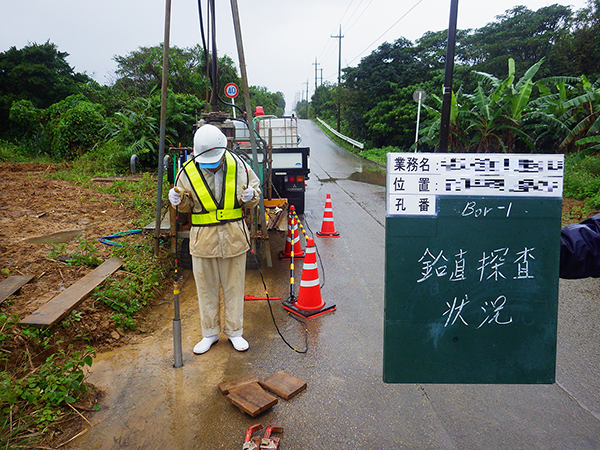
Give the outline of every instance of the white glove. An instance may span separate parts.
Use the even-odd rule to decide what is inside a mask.
[[[251,201],[254,198],[256,190],[250,186],[246,187],[248,188],[242,190],[241,195],[242,200],[243,202],[247,202]]]
[[[170,201],[172,205],[176,207],[177,206],[181,203],[181,194],[174,189],[176,188],[171,188],[168,194],[169,201]]]

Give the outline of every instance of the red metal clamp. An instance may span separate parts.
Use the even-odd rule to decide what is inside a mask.
[[[269,425],[266,429],[263,437],[260,444],[259,450],[269,450],[278,449],[280,438],[271,438],[271,432],[283,432],[283,427],[275,425]]]
[[[258,450],[261,442],[259,437],[252,438],[252,434],[257,431],[262,429],[262,424],[255,424],[248,428],[246,432],[245,439],[242,450]]]

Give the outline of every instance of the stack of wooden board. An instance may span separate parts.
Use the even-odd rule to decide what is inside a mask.
[[[299,393],[306,389],[307,384],[301,380],[288,374],[283,371],[279,371],[274,374],[263,381],[259,381],[257,378],[252,376],[246,377],[219,385],[219,389],[231,403],[238,407],[243,412],[255,417],[265,411],[276,405],[279,400],[264,389],[266,389],[275,394],[287,400],[292,398]]]

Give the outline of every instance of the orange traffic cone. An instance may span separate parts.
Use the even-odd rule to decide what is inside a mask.
[[[316,255],[316,250],[313,238],[307,238],[306,256],[304,261],[302,274],[298,296],[297,298],[290,298],[282,303],[284,309],[301,317],[306,318],[312,318],[336,310],[336,304],[326,304],[321,296],[320,285]]]
[[[335,229],[333,217],[331,198],[330,194],[327,194],[326,199],[324,215],[322,225],[321,231],[316,233],[318,237],[339,237],[340,235]]]
[[[295,212],[295,207],[292,205],[289,212],[288,219],[288,234],[286,238],[286,243],[285,247],[283,251],[279,252],[279,260],[287,260],[291,259],[292,248],[293,246],[293,253],[295,259],[303,259],[305,254],[301,246],[297,223],[293,219]]]

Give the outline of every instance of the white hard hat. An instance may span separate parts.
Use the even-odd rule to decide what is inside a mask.
[[[225,152],[227,144],[227,138],[218,127],[207,123],[196,131],[194,137],[194,151],[195,159],[201,168],[212,169],[219,167],[222,158]]]

